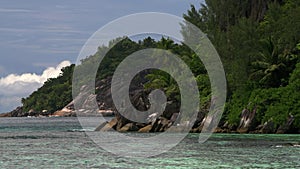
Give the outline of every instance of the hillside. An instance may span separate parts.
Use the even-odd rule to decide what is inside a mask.
[[[300,79],[300,1],[294,0],[273,1],[269,0],[255,1],[224,1],[223,5],[219,5],[220,0],[206,0],[206,4],[200,9],[196,9],[193,5],[183,16],[185,20],[191,22],[205,32],[214,45],[220,56],[224,66],[228,85],[228,93],[225,111],[219,125],[218,132],[285,133],[300,133]],[[96,93],[99,109],[115,111],[109,91],[110,85],[110,79],[119,63],[133,52],[148,48],[156,48],[168,50],[178,55],[190,68],[196,78],[201,98],[199,115],[193,130],[198,133],[201,129],[201,123],[207,114],[210,104],[210,82],[205,68],[201,62],[186,45],[176,43],[170,39],[166,38],[156,41],[149,37],[136,42],[126,37],[108,52],[100,66],[96,78]],[[61,76],[47,81],[43,86],[26,98],[22,99],[23,107],[5,116],[25,116],[52,115],[64,108],[72,111],[72,76],[74,64],[63,69]],[[137,75],[136,80],[142,79],[142,83],[132,84],[131,93],[132,102],[143,111],[150,105],[146,95],[153,89],[161,89],[165,92],[170,103],[162,116],[157,118],[152,125],[148,127],[149,131],[162,131],[166,128],[152,129],[158,123],[168,126],[173,122],[172,118],[175,113],[179,113],[180,95],[176,82],[167,73],[157,70],[148,70]],[[117,114],[116,118],[109,127],[120,130],[125,126],[131,126],[129,130],[138,130],[149,125],[145,124],[139,126],[135,123],[127,120]],[[83,71],[87,71],[108,48],[102,45],[95,54],[84,59],[79,67]],[[93,77],[81,77],[83,86],[86,79]],[[189,29],[183,25],[182,30]],[[184,35],[187,39],[190,35]],[[78,92],[82,86],[78,86]],[[67,115],[75,115],[71,113]]]

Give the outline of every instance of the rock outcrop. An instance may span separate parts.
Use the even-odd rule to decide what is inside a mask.
[[[256,107],[254,107],[252,111],[250,108],[244,108],[242,112],[241,117],[240,123],[237,129],[238,132],[241,133],[246,133],[252,130],[255,126],[254,118],[256,114]]]
[[[46,110],[38,111],[32,110],[25,112],[22,107],[18,107],[10,113],[0,114],[0,117],[12,117],[43,116],[60,116],[67,117],[79,115],[82,116],[96,115],[109,116],[115,116],[112,120],[97,127],[95,131],[111,131],[115,130],[121,132],[164,132],[172,126],[172,131],[176,132],[180,132],[186,124],[181,124],[178,122],[180,117],[180,104],[175,101],[168,101],[163,113],[154,112],[147,117],[140,117],[145,119],[146,123],[135,122],[125,118],[123,113],[128,117],[133,112],[128,111],[125,106],[124,111],[121,115],[114,105],[111,94],[111,77],[105,78],[107,79],[100,80],[95,83],[96,94],[89,91],[88,86],[82,86],[77,97],[63,108],[54,112],[49,112]],[[240,121],[239,125],[235,126],[230,125],[229,123],[223,120],[215,130],[216,133],[259,133],[263,134],[276,133],[280,134],[287,133],[300,133],[299,129],[292,128],[292,125],[295,120],[295,117],[291,115],[288,116],[285,123],[279,126],[274,123],[272,119],[271,119],[263,124],[258,124],[256,119],[257,109],[255,105],[251,107],[250,104],[242,110],[240,117]],[[148,81],[141,76],[139,79],[139,83],[132,82],[129,93],[130,102],[137,110],[144,111],[148,110],[151,105],[149,98],[150,90],[145,90],[143,85]],[[196,120],[192,127],[191,132],[197,133],[202,131],[204,123],[206,119],[210,104],[208,103],[206,107],[199,112]],[[91,103],[95,101],[98,107],[96,111],[92,110]],[[75,102],[80,102],[83,106],[78,109],[77,106],[75,112]]]

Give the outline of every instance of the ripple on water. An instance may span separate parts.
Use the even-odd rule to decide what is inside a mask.
[[[171,150],[158,156],[147,158],[127,158],[119,157],[107,152],[100,148],[80,130],[80,126],[76,118],[64,118],[50,119],[45,118],[40,121],[37,119],[26,119],[18,118],[15,123],[14,119],[10,119],[4,123],[0,118],[0,149],[1,153],[0,164],[0,168],[99,168],[183,168],[300,168],[300,164],[299,160],[300,154],[300,148],[296,146],[283,146],[289,143],[300,143],[300,135],[254,135],[248,134],[244,135],[234,134],[215,134],[206,142],[202,144],[198,144],[198,134],[189,134],[184,140]],[[148,137],[152,134],[132,133],[127,133],[128,136],[141,137]],[[143,145],[133,145],[137,147]],[[123,145],[128,147],[127,143]],[[283,145],[280,147],[275,145]],[[24,130],[23,126],[26,126]]]

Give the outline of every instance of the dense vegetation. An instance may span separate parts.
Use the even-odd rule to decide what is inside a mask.
[[[257,108],[257,119],[258,123],[263,123],[270,120],[274,121],[277,125],[284,123],[289,115],[295,117],[294,127],[299,127],[300,120],[299,115],[300,110],[299,103],[299,86],[297,86],[299,78],[299,67],[295,68],[300,59],[300,2],[296,0],[285,0],[279,1],[273,0],[246,1],[214,0],[207,0],[205,5],[197,11],[193,5],[184,17],[186,20],[196,25],[205,32],[215,46],[220,55],[225,68],[229,89],[228,100],[224,118],[229,121],[232,125],[238,125],[242,110],[249,105]]]
[[[51,78],[46,81],[43,86],[36,91],[32,93],[29,97],[25,98],[22,99],[23,109],[26,111],[33,110],[39,112],[43,112],[41,111],[46,110],[49,112],[53,112],[61,108],[62,108],[72,100],[72,77],[74,66],[75,65],[71,65],[62,69],[62,73],[56,78]]]
[[[157,41],[149,37],[146,38],[137,42],[133,41],[126,37],[124,37],[121,41],[114,46],[111,50],[107,51],[109,47],[103,46],[98,48],[98,50],[93,56],[89,56],[82,60],[80,65],[78,65],[77,70],[81,73],[76,77],[79,81],[79,85],[75,91],[80,91],[81,85],[85,85],[88,80],[95,77],[90,73],[90,69],[94,66],[97,66],[97,60],[106,53],[104,58],[99,66],[98,71],[96,75],[96,79],[103,79],[113,75],[116,68],[121,61],[129,55],[142,49],[151,48],[156,48],[169,50],[179,56],[192,68],[193,72],[198,75],[197,79],[201,82],[202,86],[198,86],[204,88],[204,87],[209,88],[209,80],[204,67],[201,63],[200,60],[187,46],[175,43],[173,40],[166,38],[162,38],[161,40]],[[51,78],[40,88],[28,97],[22,99],[23,107],[25,111],[29,111],[31,109],[38,111],[47,110],[52,113],[57,110],[62,108],[72,100],[72,83],[71,85],[73,75],[74,65],[72,65],[63,69],[61,75],[57,78]],[[179,93],[179,89],[173,78],[165,72],[158,70],[148,70],[149,75],[146,75],[150,82],[145,84],[145,88],[152,89],[159,88],[165,90],[170,100],[176,101],[180,101]],[[209,96],[209,91],[205,90],[200,91],[206,92],[204,96]],[[203,81],[204,79],[207,85],[203,86]],[[109,46],[113,45],[115,40],[113,40]],[[97,94],[100,91],[96,91]]]
[[[256,120],[259,124],[272,120],[277,126],[284,123],[289,116],[294,116],[295,120],[293,124],[294,128],[300,128],[300,33],[300,1],[294,0],[261,0],[253,1],[247,0],[243,1],[229,0],[208,0],[199,10],[192,6],[183,16],[185,20],[191,22],[202,30],[213,43],[219,54],[224,66],[228,83],[228,99],[226,105],[226,110],[223,117],[223,121],[227,121],[233,126],[238,126],[242,110],[246,107],[250,109],[255,107],[257,111]],[[101,64],[96,79],[101,79],[112,75],[118,64],[127,56],[136,51],[147,48],[157,48],[169,50],[180,56],[191,69],[196,77],[201,97],[201,108],[205,109],[209,103],[210,90],[208,77],[205,69],[198,58],[187,46],[175,42],[167,38],[163,38],[157,42],[150,38],[135,42],[126,37],[108,52]],[[55,79],[49,79],[42,87],[27,98],[22,100],[25,110],[34,109],[39,111],[46,109],[52,112],[63,107],[71,98],[71,82],[73,66],[64,69],[62,75]],[[148,88],[160,88],[165,90],[170,100],[180,101],[179,91],[174,79],[162,71],[154,70],[146,77],[151,81],[144,86]],[[80,66],[87,71],[109,48],[101,45],[96,54],[83,60]],[[190,38],[188,34],[184,34],[186,39]],[[189,29],[183,25],[183,29]],[[92,77],[79,77],[83,78],[94,78]],[[113,40],[110,45],[114,44]]]

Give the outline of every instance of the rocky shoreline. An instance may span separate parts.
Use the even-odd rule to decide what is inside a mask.
[[[112,120],[97,127],[95,131],[108,131],[115,130],[121,132],[164,132],[172,126],[172,131],[181,131],[186,124],[181,124],[175,121],[180,117],[179,106],[177,102],[168,102],[165,110],[163,114],[159,115],[155,112],[148,117],[147,118],[148,123],[141,123],[133,122],[120,115],[114,106],[111,94],[110,86],[111,78],[107,78],[96,82],[96,90],[99,91],[96,95],[89,92],[87,86],[82,86],[78,95],[76,98],[62,109],[52,113],[46,110],[38,111],[31,110],[27,112],[23,111],[23,107],[18,107],[10,113],[0,114],[0,117],[72,117],[76,116],[74,105],[75,102],[81,102],[83,106],[76,112],[83,116],[92,114],[115,117]],[[283,125],[277,126],[273,123],[271,119],[263,124],[258,124],[255,119],[256,114],[257,116],[256,108],[249,110],[245,108],[241,113],[239,126],[230,125],[227,121],[222,119],[218,126],[214,131],[216,133],[245,133],[268,134],[273,134],[300,133],[300,129],[296,129],[291,127],[294,120],[294,116],[287,117],[286,121]],[[142,83],[135,84],[133,83],[130,87],[130,98],[132,103],[138,110],[143,111],[147,110],[150,105],[148,98],[150,91],[144,90]],[[190,131],[193,133],[198,133],[202,131],[208,109],[199,111],[197,118]],[[98,112],[90,112],[90,103],[96,98],[99,109]],[[125,112],[129,114],[130,116],[130,112]]]
[[[179,113],[174,113],[170,119],[161,116],[155,117],[150,122],[146,124],[142,123],[131,122],[131,121],[118,114],[116,114],[111,110],[99,110],[99,113],[103,115],[103,116],[114,117],[111,121],[102,124],[95,129],[95,131],[109,132],[115,130],[119,132],[140,132],[144,133],[151,132],[163,132],[173,126],[171,131],[175,132],[179,132],[183,130],[182,124],[174,124],[176,117]],[[293,121],[293,117],[289,117],[286,122],[287,123],[276,128],[272,120],[259,125],[254,125],[253,117],[246,114],[241,117],[240,125],[237,127],[231,126],[226,122],[218,126],[214,131],[214,133],[235,133],[264,134],[299,134],[300,132],[299,130],[291,128],[291,125]],[[48,114],[45,112],[36,112],[32,111],[28,112],[22,112],[22,107],[18,107],[13,111],[8,113],[0,114],[0,117],[76,117],[76,112],[72,110],[65,108],[56,112],[52,114]],[[202,131],[203,125],[205,118],[199,118],[199,116],[190,131],[192,133],[199,133]]]
[[[168,130],[172,132],[180,132],[185,129],[185,124],[178,124],[174,125],[174,120],[175,116],[178,116],[178,113],[174,113],[171,119],[168,119],[164,117],[159,116],[152,121],[147,124],[141,123],[132,122],[119,115],[118,115],[110,121],[97,127],[95,131],[100,131],[104,132],[111,131],[115,130],[119,132],[140,132],[144,133],[151,132],[164,132]],[[243,133],[256,134],[299,134],[300,132],[299,130],[291,128],[291,125],[293,121],[293,117],[287,118],[286,124],[276,127],[272,121],[267,122],[261,125],[254,125],[253,117],[251,120],[243,116],[238,127],[228,125],[227,122],[222,125],[219,125],[214,131],[214,133],[238,133],[245,134]],[[198,133],[202,132],[204,122],[205,118],[200,119],[198,118],[190,131],[192,133]]]

